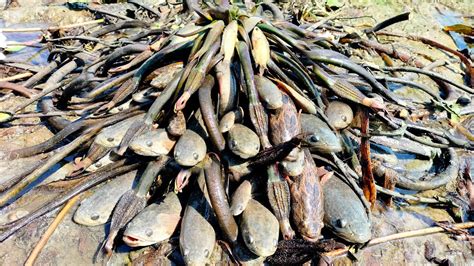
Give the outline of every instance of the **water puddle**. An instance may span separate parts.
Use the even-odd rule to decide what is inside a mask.
[[[26,63],[39,66],[46,65],[49,54],[47,47],[42,44],[38,43],[42,37],[42,32],[38,31],[32,32],[2,32],[3,36],[5,36],[7,46],[4,52],[7,61]],[[47,24],[35,23],[26,23],[12,24],[7,27],[5,27],[6,22],[0,19],[0,28],[17,28],[45,27]]]

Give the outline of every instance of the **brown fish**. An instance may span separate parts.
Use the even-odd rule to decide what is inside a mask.
[[[305,165],[303,173],[299,176],[295,178],[294,182],[291,182],[290,186],[292,211],[293,215],[293,221],[296,226],[298,231],[304,239],[313,242],[318,241],[323,225],[324,212],[323,209],[323,193],[319,178],[317,175],[317,168],[308,149],[304,149],[305,155]]]
[[[169,134],[174,137],[179,137],[185,133],[186,129],[186,119],[182,111],[178,111],[172,116],[166,129]]]
[[[281,108],[276,110],[274,113],[270,114],[269,122],[270,130],[270,139],[274,145],[279,144],[283,142],[288,141],[301,132],[301,125],[300,120],[298,116],[298,112],[293,102],[287,94],[283,94],[283,104]]]

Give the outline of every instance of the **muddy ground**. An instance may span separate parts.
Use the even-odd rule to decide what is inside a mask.
[[[474,14],[474,6],[467,1],[438,1],[434,4],[423,1],[395,1],[373,0],[371,1],[354,1],[343,8],[340,17],[344,17],[348,26],[359,27],[374,25],[374,23],[405,11],[412,11],[410,21],[400,23],[387,29],[394,32],[414,34],[432,38],[454,49],[455,45],[450,37],[442,31],[440,25],[435,18],[436,8],[455,11],[461,14]],[[356,255],[357,261],[352,262],[361,265],[426,265],[431,264],[424,257],[424,249],[427,240],[435,245],[435,256],[441,259],[447,258],[457,265],[474,265],[474,258],[469,243],[457,241],[444,234],[428,236],[390,242],[361,250]],[[59,226],[37,259],[37,265],[94,265],[93,258],[105,235],[108,226],[86,227],[73,223],[70,212]],[[20,7],[11,8],[0,13],[4,27],[26,27],[32,25],[62,25],[87,21],[94,17],[86,11],[71,11],[59,5],[66,1],[38,0],[18,0]],[[435,222],[454,220],[444,209],[425,207],[401,207],[396,205],[390,209],[378,208],[373,214],[373,236],[378,237],[400,232],[431,226]],[[5,241],[0,244],[0,260],[2,265],[22,265],[30,252],[55,216],[50,215],[36,220]],[[40,143],[54,134],[38,119],[30,118],[15,121],[8,127],[0,127],[0,151],[29,146]],[[425,54],[435,59],[447,59],[446,54],[413,41],[396,39],[395,47],[419,54]],[[38,160],[41,156],[32,158],[12,161],[0,161],[0,181],[7,179],[19,171]],[[18,203],[24,205],[24,212],[30,211],[55,194],[57,189],[43,191]],[[8,110],[23,102],[25,98],[11,94],[0,92],[0,110]],[[129,261],[126,249],[120,249],[110,262],[115,265],[125,264]],[[451,71],[438,69],[454,80],[461,81],[462,76]],[[1,221],[21,214],[9,213],[7,209],[0,212]],[[0,72],[0,78],[15,74],[14,70],[2,68]],[[466,159],[473,161],[473,154],[462,153]],[[341,259],[338,264],[350,264],[349,259]],[[449,66],[457,69],[459,64],[455,62]],[[35,106],[30,106],[27,110],[33,111]],[[360,56],[369,58],[369,54]],[[437,192],[424,192],[428,194]]]

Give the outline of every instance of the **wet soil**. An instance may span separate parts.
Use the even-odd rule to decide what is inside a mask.
[[[474,14],[474,6],[468,1],[439,1],[435,4],[418,1],[393,1],[373,0],[371,1],[354,1],[341,12],[340,17],[346,17],[344,23],[355,28],[363,26],[369,27],[382,20],[405,11],[411,11],[410,21],[397,24],[387,30],[399,33],[419,35],[432,38],[456,50],[455,44],[449,36],[442,32],[440,24],[435,20],[436,8],[453,10],[463,14]],[[336,264],[379,265],[431,265],[424,257],[424,244],[428,241],[435,245],[435,256],[439,258],[447,258],[457,265],[474,264],[474,258],[469,243],[457,241],[444,234],[434,235],[394,241],[363,249],[356,254],[357,261],[352,262],[345,258]],[[107,230],[107,226],[86,227],[73,223],[71,211],[59,226],[37,259],[37,265],[83,265],[102,264],[94,261],[94,256],[99,248]],[[0,13],[5,25],[10,27],[36,25],[62,25],[81,22],[94,19],[88,11],[72,11],[58,5],[66,1],[38,0],[18,0],[20,7],[9,9]],[[434,222],[454,221],[445,209],[422,206],[401,206],[396,204],[390,209],[380,208],[373,213],[373,236],[378,237],[400,232],[433,226]],[[36,220],[2,243],[0,243],[0,260],[2,265],[22,265],[29,254],[56,214],[52,213]],[[52,136],[53,132],[39,119],[30,118],[14,121],[7,127],[0,127],[0,151],[9,150],[38,144]],[[426,63],[440,59],[448,59],[445,53],[413,41],[393,37],[395,47],[430,59]],[[38,160],[40,156],[31,158],[11,161],[0,161],[0,180],[4,180]],[[8,93],[0,90],[0,110],[8,110],[24,102],[26,98]],[[462,77],[459,70],[459,64],[456,60],[447,67],[434,69],[461,83]],[[110,263],[116,265],[128,263],[128,249],[119,248],[118,253],[113,256]],[[416,95],[408,89],[397,91],[406,98],[423,100],[423,95]],[[354,56],[354,60],[381,60],[371,54],[365,53]],[[0,78],[17,74],[13,71],[2,66],[0,70]],[[474,162],[474,154],[462,152],[463,158]],[[424,193],[441,194],[446,193],[445,189]],[[432,85],[430,80],[414,77]],[[32,112],[36,106],[30,106],[26,109]],[[38,190],[39,195],[46,192]],[[454,187],[451,183],[447,190]],[[0,215],[6,215],[4,209]],[[49,7],[45,4],[55,4]],[[457,69],[457,74],[451,69]]]

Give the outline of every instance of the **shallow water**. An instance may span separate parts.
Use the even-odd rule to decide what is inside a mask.
[[[33,32],[3,32],[2,34],[6,37],[6,41],[14,44],[9,44],[10,49],[16,49],[12,52],[6,52],[6,58],[9,60],[25,63],[29,63],[35,65],[46,65],[49,54],[49,50],[41,44],[37,43],[42,38],[42,32],[38,31]],[[48,24],[40,23],[20,23],[12,24],[6,27],[4,20],[0,20],[0,28],[23,28],[44,27]],[[34,47],[22,46],[21,43],[25,43],[39,46],[41,47]]]

